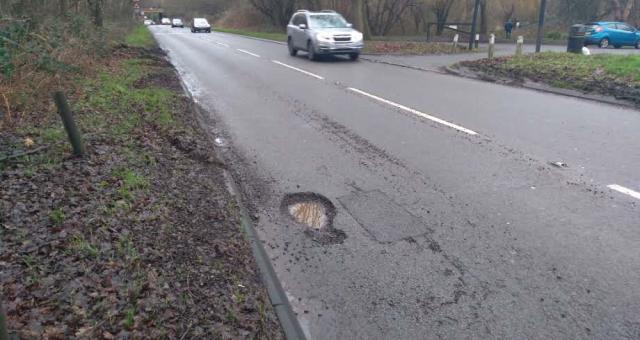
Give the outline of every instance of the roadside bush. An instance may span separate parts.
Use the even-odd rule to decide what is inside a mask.
[[[55,19],[43,19],[36,24],[27,19],[4,19],[0,23],[0,109],[1,113],[0,129],[19,126],[22,119],[27,119],[32,123],[47,117],[41,113],[49,111],[51,93],[57,88],[69,91],[73,90],[73,79],[81,72],[85,71],[99,59],[110,54],[115,43],[114,39],[119,38],[130,25],[123,25],[101,28],[96,28],[88,17],[78,15],[65,20]]]
[[[545,38],[551,40],[560,40],[564,38],[564,34],[560,33],[562,32],[552,31],[554,32],[549,32],[545,34]]]

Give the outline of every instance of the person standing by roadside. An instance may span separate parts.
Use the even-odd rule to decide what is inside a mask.
[[[513,29],[514,25],[511,19],[510,19],[505,23],[504,27],[506,36],[506,39],[511,39]]]

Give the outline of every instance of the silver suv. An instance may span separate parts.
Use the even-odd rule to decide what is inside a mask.
[[[351,60],[357,60],[363,48],[363,34],[355,29],[339,14],[334,11],[311,12],[306,10],[300,10],[293,15],[287,27],[288,45],[289,52],[291,56],[295,56],[299,50],[306,51],[310,60],[316,60],[319,55],[328,55],[345,54],[349,56]]]

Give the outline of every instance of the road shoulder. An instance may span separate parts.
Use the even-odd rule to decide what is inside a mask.
[[[76,81],[80,86],[67,92],[78,124],[83,133],[87,151],[83,158],[71,157],[65,134],[53,110],[42,111],[48,118],[35,124],[27,122],[2,136],[2,143],[24,150],[1,163],[0,218],[3,246],[0,252],[3,304],[7,313],[10,332],[21,337],[67,338],[72,337],[101,338],[196,338],[200,337],[277,339],[283,337],[251,250],[251,245],[241,229],[241,216],[238,203],[227,189],[224,174],[225,165],[212,153],[213,146],[197,122],[190,99],[184,96],[176,73],[159,48],[141,49],[120,45],[87,76],[81,74]]]

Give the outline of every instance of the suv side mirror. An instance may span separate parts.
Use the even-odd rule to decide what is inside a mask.
[[[346,26],[349,28],[353,28],[353,24],[349,23],[348,22]]]
[[[301,29],[305,30],[306,28],[307,30],[307,25],[305,24],[300,24],[298,27]]]

